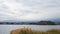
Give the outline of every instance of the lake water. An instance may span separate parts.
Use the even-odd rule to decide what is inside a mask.
[[[27,28],[31,28],[35,30],[39,30],[43,31],[51,29],[60,29],[60,25],[0,25],[0,34],[10,34],[10,31],[13,30],[26,27]]]

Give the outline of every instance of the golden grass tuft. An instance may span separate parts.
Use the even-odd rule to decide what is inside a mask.
[[[60,30],[54,30],[56,29],[49,30],[45,32],[36,30],[34,30],[30,28],[31,29],[27,28],[22,28],[20,29],[13,30],[9,33],[12,34],[60,34]]]

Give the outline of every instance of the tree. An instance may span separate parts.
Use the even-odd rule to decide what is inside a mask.
[[[40,25],[56,25],[55,22],[49,21],[41,21],[36,24]]]

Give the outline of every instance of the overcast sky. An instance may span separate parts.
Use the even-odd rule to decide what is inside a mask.
[[[55,19],[60,20],[60,0],[0,0],[0,21],[6,21],[7,20],[16,21],[14,20],[18,21],[16,20],[25,21],[33,21],[31,20],[35,21],[46,20],[51,20]]]

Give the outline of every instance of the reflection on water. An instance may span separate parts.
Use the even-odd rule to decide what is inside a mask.
[[[43,30],[41,31],[45,30],[43,31],[50,29],[60,29],[60,25],[0,25],[0,34],[9,34],[11,30],[22,28],[24,27],[33,29],[38,30]]]

